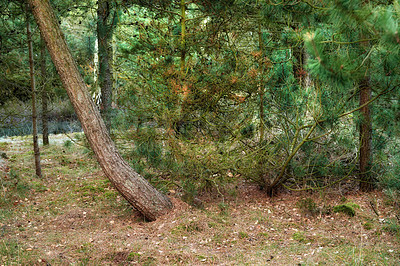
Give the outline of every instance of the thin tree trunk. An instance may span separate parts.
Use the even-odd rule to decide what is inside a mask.
[[[359,130],[360,146],[359,166],[360,168],[360,190],[365,192],[370,191],[373,189],[372,177],[370,172],[372,164],[372,121],[371,116],[370,105],[368,104],[360,109],[361,117],[361,122]],[[368,66],[364,78],[359,84],[360,92],[360,106],[362,106],[370,101],[372,92],[369,76]],[[370,45],[369,41],[361,42],[361,45],[366,51]],[[369,0],[364,0],[362,4],[366,5],[369,3]],[[366,39],[363,33],[360,34],[361,39]],[[367,65],[369,64],[367,61]]]
[[[369,191],[373,189],[373,183],[371,179],[370,170],[372,163],[372,151],[371,147],[372,133],[372,123],[371,116],[370,107],[371,106],[367,105],[360,109],[362,120],[360,126],[360,157],[359,161],[360,173],[360,189],[363,191]],[[369,80],[366,76],[360,83],[360,107],[371,100],[371,88]]]
[[[154,220],[158,217],[168,212],[173,206],[170,200],[164,195],[159,192],[152,186],[141,176],[132,169],[126,161],[121,157],[116,148],[108,133],[105,125],[98,110],[90,96],[86,86],[79,72],[75,62],[69,50],[54,13],[48,0],[29,0],[35,17],[50,54],[79,119],[90,145],[95,153],[96,157],[104,172],[120,193],[138,210],[149,220]]]
[[[110,0],[99,0],[97,14],[98,14],[97,25],[98,46],[99,66],[99,70],[98,75],[99,85],[101,89],[101,110],[102,116],[104,120],[108,131],[110,132],[111,126],[112,93],[113,89],[112,60],[112,47],[110,42],[112,41],[113,31],[116,22],[114,21],[115,17],[111,15]]]
[[[41,61],[40,59],[41,74],[42,92],[41,90],[42,106],[42,125],[43,141],[43,145],[49,145],[49,140],[48,119],[48,93],[46,83],[47,74],[46,67],[46,47],[43,38],[41,38]]]
[[[259,101],[259,114],[260,118],[259,133],[259,148],[263,147],[264,144],[265,132],[264,105],[265,84],[262,78],[258,85]],[[262,183],[262,187],[269,187],[270,183],[271,183],[269,179],[266,175],[265,166],[266,168],[265,161],[265,155],[263,151],[259,157],[258,161],[259,167],[259,179]],[[264,59],[265,53],[264,42],[262,36],[261,26],[261,22],[259,20],[258,25],[258,42],[260,53],[260,63]],[[262,77],[264,74],[264,69],[261,63],[260,65],[260,72]],[[262,151],[264,150],[260,149]]]
[[[182,80],[185,75],[186,61],[186,5],[185,0],[181,0],[180,6],[181,10],[181,19],[180,24],[181,22],[181,47],[180,66]]]
[[[32,111],[33,143],[34,152],[35,166],[35,170],[36,174],[40,179],[42,176],[41,171],[40,156],[40,152],[38,143],[37,126],[37,122],[36,99],[36,92],[35,75],[34,70],[33,49],[30,24],[28,17],[28,8],[26,8],[27,40],[28,44],[29,56],[30,76],[31,80],[31,84],[32,106]]]

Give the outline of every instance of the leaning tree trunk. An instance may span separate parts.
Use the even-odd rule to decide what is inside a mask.
[[[154,220],[158,217],[168,212],[173,206],[170,200],[164,195],[159,192],[129,166],[123,159],[118,152],[108,133],[105,125],[97,108],[91,98],[84,82],[73,59],[59,26],[56,17],[48,0],[28,0],[32,6],[33,12],[43,38],[47,45],[48,50],[50,54],[73,106],[82,125],[84,131],[100,165],[106,175],[122,195],[149,220]]]
[[[40,151],[38,141],[37,122],[36,99],[36,92],[35,75],[34,70],[33,49],[31,31],[28,15],[28,8],[26,8],[26,16],[27,34],[27,38],[29,54],[30,77],[31,81],[31,85],[32,107],[32,129],[34,154],[35,164],[35,170],[36,174],[40,179],[42,176],[41,170],[40,155]]]

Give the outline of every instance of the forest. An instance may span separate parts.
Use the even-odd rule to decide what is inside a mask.
[[[0,260],[2,265],[173,265],[180,264],[199,265],[309,265],[320,264],[343,265],[396,265],[400,260],[400,87],[400,5],[398,1],[358,0],[96,0],[0,0],[0,172],[1,184],[0,215]]]

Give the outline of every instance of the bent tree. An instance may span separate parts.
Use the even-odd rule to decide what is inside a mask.
[[[56,17],[50,4],[49,0],[29,0],[34,16],[55,66],[83,128],[90,145],[94,152],[98,161],[106,175],[123,197],[148,219],[153,220],[169,211],[173,206],[169,199],[158,191],[141,176],[133,170],[125,160],[121,157],[108,133],[104,122],[97,108],[89,95],[87,88],[66,43],[64,36],[61,31]]]

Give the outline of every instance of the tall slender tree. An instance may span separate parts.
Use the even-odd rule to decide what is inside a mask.
[[[360,103],[359,103],[361,115],[361,121],[359,130],[360,152],[359,150],[360,157],[359,161],[360,173],[360,189],[363,191],[369,191],[373,189],[373,183],[371,179],[371,173],[370,173],[372,162],[372,125],[370,101],[372,96],[372,90],[370,82],[369,64],[367,62],[364,76],[359,83],[359,97]],[[371,49],[371,45],[369,41],[361,42],[361,48],[364,48],[364,53],[369,53],[367,52]],[[360,36],[360,39],[366,39],[367,35],[363,32]],[[361,2],[363,6],[368,4],[369,0],[365,0]]]
[[[26,20],[27,40],[29,55],[30,76],[31,82],[32,109],[32,129],[34,154],[36,175],[41,178],[42,176],[41,170],[40,155],[40,151],[38,142],[37,121],[36,98],[36,87],[35,74],[33,49],[32,38],[31,28],[29,20],[29,15],[30,13],[28,8],[28,4],[26,4]]]

